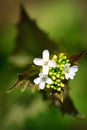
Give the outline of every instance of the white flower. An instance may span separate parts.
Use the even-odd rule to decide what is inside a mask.
[[[40,73],[39,76],[39,78],[38,76],[35,80],[34,78],[34,82],[37,86],[39,83],[39,88],[42,89],[46,88],[45,87],[45,83],[50,84],[52,84],[52,80],[46,75],[45,75],[42,73]]]
[[[78,70],[78,66],[74,65],[75,66],[70,67],[70,64],[65,64],[64,68],[65,78],[67,79],[71,78],[69,79],[73,79],[75,75],[75,74]]]
[[[49,67],[56,67],[57,65],[55,61],[51,60],[49,60],[49,51],[48,50],[44,50],[42,54],[42,59],[38,58],[36,58],[33,60],[34,64],[39,65],[37,66],[42,66],[43,70],[42,71],[44,75],[47,75],[49,71]]]

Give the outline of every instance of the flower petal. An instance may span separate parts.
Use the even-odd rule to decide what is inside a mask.
[[[69,71],[70,65],[70,64],[65,64],[64,69],[65,73],[68,69]]]
[[[40,66],[42,66],[44,64],[44,60],[39,58],[35,58],[33,61],[34,64]]]
[[[78,66],[75,65],[75,66],[70,67],[70,71],[75,72],[79,71],[78,70]]]
[[[41,78],[39,77],[33,80],[36,85],[40,83],[41,82]]]
[[[39,88],[42,89],[44,89],[45,86],[45,82],[41,81],[40,85],[39,83]]]
[[[75,73],[72,75],[70,75],[70,79],[74,79]]]
[[[55,61],[49,60],[48,65],[48,66],[52,67],[56,67],[57,65]]]
[[[45,76],[44,75],[43,73],[39,73],[39,75],[41,78]]]
[[[44,50],[42,56],[45,61],[48,61],[49,59],[49,51],[48,50]]]
[[[73,79],[76,74],[77,73],[73,71],[72,72],[70,68],[70,78]]]
[[[48,75],[49,70],[49,66],[45,65],[43,67],[43,73],[44,75]]]
[[[51,84],[52,84],[52,82],[51,78],[47,78],[46,81],[46,83]]]
[[[65,78],[68,79],[69,79],[70,75],[69,77],[69,73],[65,73]]]

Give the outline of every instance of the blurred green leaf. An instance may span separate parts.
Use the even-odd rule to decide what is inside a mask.
[[[18,31],[17,42],[17,46],[14,52],[18,53],[17,52],[17,51],[20,52],[20,51],[24,51],[28,53],[30,55],[35,56],[39,55],[42,51],[42,50],[47,49],[49,49],[50,52],[51,50],[51,52],[55,50],[59,50],[58,49],[57,45],[53,40],[49,39],[48,35],[43,31],[40,29],[39,28],[36,23],[35,21],[31,20],[29,16],[28,16],[24,7],[22,5],[21,7],[21,14],[19,23],[17,27]]]
[[[7,25],[9,26],[4,26],[0,28],[0,55],[8,55],[12,53],[15,47],[15,39],[17,35],[17,31],[15,26],[11,26]]]
[[[40,69],[40,68],[34,65],[30,65],[29,70],[23,73],[24,74],[19,74],[17,82],[11,87],[13,88],[10,88],[10,89],[6,91],[6,93],[10,93],[11,92],[18,87],[22,88],[21,89],[21,93],[22,92],[26,89],[26,87],[30,86],[28,87],[31,87],[32,90],[34,85],[31,85],[32,81],[33,83],[34,76],[35,78],[38,73],[39,73]],[[34,86],[34,88],[35,88],[35,87]]]

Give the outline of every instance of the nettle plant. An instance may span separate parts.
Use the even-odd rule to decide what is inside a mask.
[[[34,58],[33,63],[30,67],[28,71],[24,72],[24,73],[19,75],[18,81],[15,83],[11,89],[6,92],[11,92],[14,88],[19,87],[21,88],[21,92],[22,90],[23,92],[28,85],[30,88],[35,90],[41,93],[42,94],[44,99],[50,101],[50,104],[58,108],[59,108],[63,115],[64,114],[66,113],[72,115],[80,119],[83,119],[85,116],[79,113],[77,109],[75,107],[72,100],[71,99],[69,93],[69,80],[73,80],[75,76],[77,71],[78,71],[78,61],[82,56],[86,54],[86,51],[84,51],[78,54],[70,56],[66,56],[68,55],[65,53],[61,53],[50,55],[49,51],[48,50],[44,50],[42,53],[42,58]]]

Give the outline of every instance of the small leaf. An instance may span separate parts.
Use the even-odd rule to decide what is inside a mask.
[[[21,92],[25,92],[24,91],[27,87],[29,84],[29,80],[25,80],[25,82],[23,82],[22,86],[21,84]]]
[[[15,89],[19,87],[21,88],[21,92],[23,92],[26,88],[27,86],[33,86],[31,84],[34,78],[39,72],[39,67],[38,67],[34,65],[30,65],[29,70],[19,75],[18,78],[17,82],[11,87],[13,88],[10,88],[10,89],[6,91],[6,93],[10,93],[11,92]],[[32,88],[33,87],[31,87],[31,88]]]
[[[67,96],[62,103],[59,99],[59,98],[56,97],[58,96],[54,97],[56,96],[52,97],[55,99],[52,100],[52,104],[58,108],[59,108],[61,112],[63,115],[68,114],[73,116],[79,119],[85,119],[85,115],[79,113],[77,109],[74,105],[73,101],[71,100],[70,96]]]
[[[87,51],[85,50],[81,52],[81,53],[70,56],[69,58],[71,62],[78,62],[79,59],[83,56],[87,54]]]
[[[79,113],[72,100],[70,96],[69,95],[69,88],[68,83],[66,87],[68,88],[65,90],[68,90],[61,93],[57,93],[59,92],[52,93],[52,91],[50,92],[49,90],[49,92],[45,90],[43,90],[39,91],[42,93],[43,97],[44,100],[48,100],[50,102],[50,106],[51,105],[58,108],[58,110],[59,108],[62,114],[63,115],[68,114],[75,117],[79,119],[85,119],[85,115]]]
[[[82,115],[78,112],[78,111],[74,105],[73,101],[71,100],[70,96],[67,96],[64,100],[63,104],[62,102],[61,105],[60,109],[63,114],[65,114],[66,113],[76,117],[80,119],[84,119],[86,117]]]
[[[18,81],[20,80],[15,81],[17,82],[8,90],[4,92],[8,93],[12,92],[15,88],[16,89],[20,82]]]

